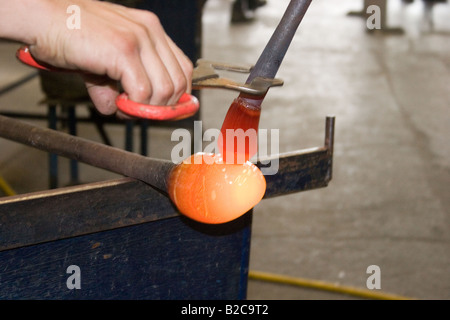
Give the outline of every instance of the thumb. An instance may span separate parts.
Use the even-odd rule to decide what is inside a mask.
[[[85,75],[83,76],[88,93],[94,105],[99,112],[104,115],[112,115],[117,111],[117,107],[115,101],[119,93],[119,87],[118,82],[102,76],[90,75]]]

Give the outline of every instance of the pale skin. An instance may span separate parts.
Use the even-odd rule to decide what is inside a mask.
[[[191,83],[193,64],[166,34],[156,15],[148,11],[134,9],[106,2],[91,0],[0,0],[0,37],[20,42],[30,46],[30,50],[35,59],[62,68],[81,70],[85,73],[84,78],[89,95],[99,112],[106,115],[114,114],[117,110],[115,99],[119,93],[116,82],[121,82],[124,91],[128,93],[130,99],[136,102],[155,105],[174,105],[183,93],[191,91]],[[80,6],[80,29],[69,29],[65,23],[70,15],[66,11],[70,5]]]

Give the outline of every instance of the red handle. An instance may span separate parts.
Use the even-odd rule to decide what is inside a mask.
[[[116,102],[118,109],[128,115],[145,119],[160,120],[180,120],[194,115],[199,110],[199,102],[196,97],[187,93],[183,94],[176,105],[164,106],[157,106],[137,103],[128,99],[128,95],[126,93],[122,93],[117,97]],[[40,69],[49,71],[70,72],[74,71],[54,67],[50,65],[45,65],[37,62],[32,56],[28,46],[23,46],[17,50],[16,57],[22,62],[30,66]]]
[[[199,110],[199,101],[195,96],[185,93],[181,97],[176,105],[164,106],[157,106],[137,103],[128,99],[128,95],[126,93],[122,93],[117,97],[116,102],[117,107],[123,112],[134,117],[157,120],[180,120],[194,115]]]
[[[28,46],[23,46],[18,49],[16,53],[16,57],[23,63],[33,67],[36,68],[49,71],[64,71],[64,69],[59,69],[51,66],[47,66],[39,63],[33,58],[31,54]]]

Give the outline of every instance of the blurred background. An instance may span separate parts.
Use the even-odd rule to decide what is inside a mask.
[[[384,20],[380,30],[368,30],[365,8],[370,1],[354,0],[313,0],[276,76],[284,80],[284,86],[270,89],[263,103],[260,128],[280,130],[279,152],[284,153],[323,145],[325,117],[333,114],[336,118],[333,178],[326,188],[288,195],[262,201],[254,209],[249,269],[298,278],[319,280],[332,284],[366,289],[367,268],[372,265],[380,266],[381,291],[421,299],[450,299],[450,235],[450,145],[448,141],[450,130],[450,5],[445,1],[414,1],[388,0],[383,8]],[[199,56],[212,60],[242,64],[254,64],[280,20],[288,4],[288,0],[249,1],[209,0],[201,4],[200,26],[196,26],[198,51],[191,54],[193,60]],[[54,168],[47,153],[0,138],[0,176],[13,192],[21,194],[56,187],[107,180],[118,176],[109,172],[59,158]],[[4,41],[0,43],[0,114],[22,113],[30,123],[48,127],[50,103],[61,91],[52,92],[52,80],[17,62],[14,55],[18,44]],[[147,154],[155,158],[170,159],[172,130],[185,124],[157,125],[147,124],[145,140],[142,147],[142,126],[136,123],[105,123],[98,127],[91,107],[78,103],[76,108],[54,109],[66,119],[55,124],[57,130],[70,131],[70,116],[91,120],[77,122],[76,135],[105,143],[105,133],[111,145]],[[248,286],[248,299],[359,299],[350,295],[250,279]],[[202,105],[197,120],[202,120],[203,129],[220,128],[229,106],[237,94],[230,91],[211,89],[198,92]],[[67,94],[78,92],[77,83],[69,83]],[[7,196],[7,189],[1,188],[0,196]],[[75,101],[81,97],[69,97]]]

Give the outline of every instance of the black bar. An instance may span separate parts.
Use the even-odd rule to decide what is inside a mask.
[[[35,71],[12,83],[5,86],[6,87],[0,88],[0,96],[9,92],[31,80],[37,76],[38,75],[38,71]]]
[[[67,107],[68,113],[68,121],[69,133],[74,136],[77,136],[77,127],[76,110],[75,106],[72,105]],[[79,182],[79,177],[78,162],[75,160],[71,159],[70,162],[70,183],[73,184],[78,184]]]
[[[53,153],[49,153],[48,158],[49,156],[49,187],[50,189],[54,189],[58,187],[58,159],[57,155]],[[56,130],[57,124],[57,114],[56,105],[52,104],[48,106],[48,127],[53,130]]]

